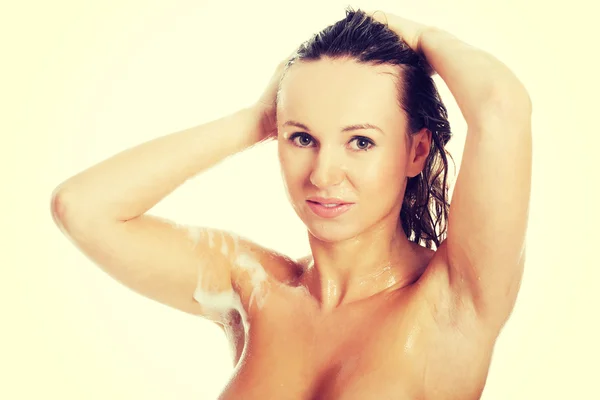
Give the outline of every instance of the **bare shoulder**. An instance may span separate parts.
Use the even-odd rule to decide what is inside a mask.
[[[240,241],[243,247],[238,252],[237,257],[238,271],[248,271],[248,263],[254,261],[258,264],[254,266],[264,271],[267,279],[276,282],[285,283],[295,279],[303,272],[303,259],[296,260],[281,252],[243,237]]]
[[[247,239],[240,237],[236,240],[240,246],[235,250],[236,254],[232,270],[232,285],[238,294],[246,312],[250,314],[259,311],[266,295],[271,290],[264,285],[281,284],[287,284],[293,281],[302,274],[303,268],[299,260],[295,260],[281,252]]]

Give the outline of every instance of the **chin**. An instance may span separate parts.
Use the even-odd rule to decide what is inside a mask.
[[[310,235],[323,242],[330,243],[338,242],[347,240],[357,236],[361,231],[361,223],[356,213],[356,209],[349,210],[348,212],[336,218],[322,218],[314,214],[309,207],[305,204],[294,203],[294,209],[299,218],[302,220]]]
[[[334,243],[343,241],[352,237],[354,235],[349,235],[348,232],[333,232],[330,230],[319,228],[316,229],[312,227],[307,225],[307,229],[310,235],[316,239],[322,242],[329,243]]]
[[[303,217],[303,221],[310,235],[316,238],[317,240],[328,243],[334,243],[351,239],[359,234],[360,230],[356,225],[356,221],[344,221],[322,220],[315,217],[310,217],[307,219]]]

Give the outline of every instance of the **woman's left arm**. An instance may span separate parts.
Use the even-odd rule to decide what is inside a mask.
[[[525,242],[529,208],[532,164],[531,103],[526,89],[508,67],[488,53],[465,43],[441,29],[424,26],[387,13],[388,25],[415,50],[423,54],[428,62],[444,81],[455,98],[468,126],[463,156],[450,207],[447,237],[444,255],[452,287],[463,299],[467,296],[481,318],[491,328],[501,329],[513,309],[522,278],[525,256]]]
[[[420,50],[432,67],[444,81],[455,98],[468,126],[462,159],[451,202],[448,224],[446,256],[450,275],[450,282],[454,282],[456,290],[468,296],[481,318],[495,329],[501,329],[513,309],[520,286],[525,260],[525,243],[530,199],[532,164],[531,104],[527,91],[514,74],[501,62],[489,54],[465,43],[440,29],[432,28],[423,31],[419,41]]]
[[[484,123],[490,125],[490,119],[495,120],[499,112],[508,113],[512,116],[517,117],[519,122],[529,123],[531,114],[531,101],[526,89],[514,74],[507,66],[490,54],[464,42],[444,30],[434,27],[423,27],[416,41],[416,51],[424,55],[427,61],[445,82],[455,99],[469,127]]]

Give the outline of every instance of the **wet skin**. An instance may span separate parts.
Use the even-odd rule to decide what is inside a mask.
[[[224,327],[234,349],[236,370],[221,399],[475,399],[480,397],[486,378],[496,334],[479,321],[471,305],[450,288],[445,242],[435,252],[408,241],[398,223],[407,178],[420,174],[429,151],[430,138],[424,130],[409,139],[406,133],[407,117],[396,104],[397,87],[391,77],[398,71],[390,66],[369,66],[349,60],[324,60],[293,65],[282,80],[278,109],[278,149],[283,178],[291,206],[308,229],[311,255],[301,260],[293,261],[273,254],[259,259],[268,281],[259,290],[255,285],[241,284],[236,288],[243,304],[251,304],[240,315],[232,310]],[[312,212],[306,201],[314,196],[335,197],[354,203],[350,210],[335,218],[325,218]],[[380,129],[345,129],[356,124],[371,124]],[[261,296],[261,305],[252,304],[248,298]]]
[[[480,397],[486,379],[496,335],[486,330],[468,308],[462,306],[449,292],[440,259],[433,251],[415,245],[414,272],[412,283],[397,285],[368,298],[339,307],[332,311],[323,311],[297,272],[305,270],[307,265],[302,260],[294,266],[284,258],[272,257],[272,264],[264,264],[265,270],[290,270],[289,276],[278,274],[281,279],[276,279],[270,274],[262,308],[255,304],[249,308],[247,322],[250,328],[246,338],[241,316],[231,314],[230,324],[225,326],[234,347],[235,372],[219,399],[462,399],[476,399]]]

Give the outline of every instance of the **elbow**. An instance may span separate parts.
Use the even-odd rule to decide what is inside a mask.
[[[73,218],[69,217],[72,209],[69,204],[68,195],[61,184],[57,188],[55,188],[51,195],[50,204],[50,210],[51,216],[55,224],[66,234],[68,226],[69,225],[68,221]]]
[[[73,237],[79,237],[82,235],[88,235],[99,227],[111,223],[115,219],[106,217],[106,215],[96,212],[93,207],[89,207],[89,199],[83,197],[78,193],[65,188],[61,185],[52,192],[50,202],[50,212],[53,220],[63,234]]]
[[[53,222],[62,230],[60,231],[66,232],[66,226],[65,222],[66,216],[66,208],[64,196],[64,192],[58,187],[51,193],[50,206],[50,211]]]
[[[53,219],[57,224],[61,220],[64,214],[64,207],[62,199],[62,193],[59,186],[51,193],[50,206],[50,211]]]

